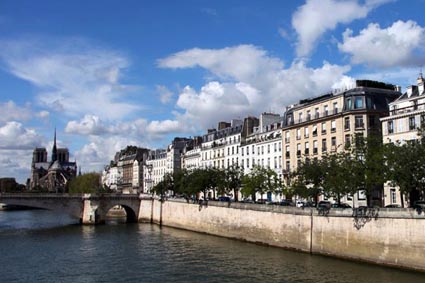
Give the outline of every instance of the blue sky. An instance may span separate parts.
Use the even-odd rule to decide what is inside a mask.
[[[422,11],[425,6],[425,0],[396,1],[388,0],[225,1],[18,1],[0,0],[0,177],[13,176],[23,183],[29,175],[32,149],[44,145],[50,153],[54,128],[57,128],[59,145],[70,148],[72,157],[84,171],[100,170],[112,158],[114,153],[129,144],[153,148],[163,148],[176,136],[192,136],[201,134],[221,121],[270,111],[282,114],[286,106],[303,98],[315,96],[336,88],[350,87],[355,79],[373,79],[404,86],[413,85],[425,60],[425,18]]]

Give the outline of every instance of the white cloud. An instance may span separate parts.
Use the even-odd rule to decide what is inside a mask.
[[[156,92],[160,95],[160,99],[161,103],[166,104],[172,101],[173,93],[165,86],[161,85],[157,85],[156,88]]]
[[[26,184],[26,179],[30,177],[30,173],[32,156],[32,149],[25,150],[21,150],[1,149],[0,147],[0,177],[11,177],[16,178],[16,181],[22,184]]]
[[[109,164],[109,161],[113,159],[116,152],[124,148],[128,145],[133,145],[142,146],[139,141],[124,136],[118,137],[120,136],[109,137],[107,138],[95,136],[91,136],[89,139],[89,143],[85,145],[79,150],[75,152],[75,155],[78,165],[82,167],[82,172],[97,171],[102,170],[103,166]]]
[[[181,127],[178,121],[168,120],[164,120],[162,121],[151,121],[148,125],[146,129],[147,133],[154,135],[166,135],[173,132],[180,132],[182,128]]]
[[[372,9],[387,2],[391,2],[393,0],[372,0],[366,1],[363,5],[359,4],[357,0],[307,0],[305,4],[299,7],[292,17],[292,25],[298,34],[297,49],[297,55],[301,57],[308,56],[313,50],[317,43],[317,42],[326,31],[335,29],[338,24],[346,24],[358,19],[365,18]]]
[[[35,111],[30,103],[27,103],[23,106],[19,106],[13,101],[9,100],[9,101],[2,103],[0,102],[1,115],[0,116],[0,123],[3,123],[11,121],[27,121],[35,117],[43,120],[48,118],[50,113],[48,111],[44,110],[37,112]]]
[[[245,80],[252,77],[256,74],[261,75],[264,69],[271,70],[269,69],[280,70],[283,66],[283,62],[279,59],[267,56],[267,52],[252,45],[239,45],[234,47],[229,47],[221,49],[204,49],[194,48],[176,53],[166,58],[158,60],[159,66],[165,68],[190,68],[198,66],[206,69],[216,76],[222,79],[235,78],[238,80]]]
[[[121,72],[129,66],[127,58],[111,50],[91,47],[88,43],[82,40],[70,39],[59,42],[49,39],[39,39],[37,40],[26,40],[4,41],[0,42],[1,53],[0,57],[5,63],[8,70],[17,77],[29,81],[41,90],[37,98],[39,103],[55,111],[59,111],[68,116],[77,116],[89,113],[107,119],[115,119],[123,117],[139,108],[133,104],[123,101],[123,96],[133,91],[135,87],[121,84],[119,80]]]
[[[107,131],[105,127],[99,117],[91,115],[86,115],[79,121],[69,121],[66,126],[65,128],[65,132],[67,133],[85,135],[99,135],[103,134]]]
[[[0,127],[0,149],[9,149],[13,150],[24,149],[32,149],[38,146],[40,146],[44,139],[32,129],[24,128],[22,124],[18,122],[11,121]]]
[[[176,120],[189,129],[205,131],[206,128],[214,127],[218,121],[243,118],[249,115],[257,115],[264,111],[273,111],[282,114],[285,106],[297,102],[302,98],[315,96],[331,89],[332,85],[345,78],[344,74],[350,70],[350,66],[343,66],[333,65],[326,62],[319,68],[308,68],[302,60],[294,63],[285,69],[281,60],[270,56],[262,49],[251,45],[241,45],[220,49],[192,49],[179,52],[159,61],[159,66],[171,68],[189,68],[198,66],[206,69],[221,81],[216,80],[208,82],[198,91],[189,86],[183,88],[177,101],[177,107]]]
[[[404,66],[417,66],[425,63],[425,29],[419,26],[416,22],[410,21],[405,22],[401,21],[397,21],[387,28],[381,29],[377,23],[369,24],[367,28],[360,31],[359,36],[353,36],[352,30],[348,29],[343,33],[343,43],[339,43],[338,46],[341,51],[352,55],[352,62],[356,64],[367,64],[371,66],[383,67]]]

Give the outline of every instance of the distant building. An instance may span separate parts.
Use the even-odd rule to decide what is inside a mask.
[[[357,80],[355,86],[344,91],[331,93],[308,99],[303,99],[298,104],[287,107],[285,115],[283,130],[283,166],[285,175],[295,171],[303,160],[320,158],[325,155],[343,151],[347,147],[351,145],[355,137],[366,137],[372,134],[381,134],[381,127],[380,118],[387,116],[389,111],[389,103],[398,98],[401,94],[395,86],[380,82],[365,80]],[[356,206],[366,203],[366,197],[361,189],[356,196],[345,196],[341,201],[354,201]],[[382,189],[376,189],[372,195],[372,202],[382,205],[383,198]]]
[[[389,104],[390,115],[381,119],[383,134],[383,143],[402,143],[407,141],[419,139],[418,129],[425,126],[425,80],[422,75],[420,72],[416,85],[409,86],[406,91],[395,101]],[[385,204],[401,204],[401,200],[398,187],[393,187],[387,183],[384,188]]]
[[[77,166],[76,162],[69,162],[69,152],[67,148],[57,148],[56,141],[56,131],[55,129],[54,142],[52,150],[51,161],[47,161],[47,153],[46,148],[34,148],[31,169],[31,173],[29,185],[29,189],[33,190],[37,189],[46,190],[50,192],[66,192],[68,183],[71,180],[77,176]]]
[[[148,157],[149,149],[133,146],[127,146],[126,148],[116,153],[114,162],[116,165],[117,169],[112,169],[112,173],[116,175],[117,184],[116,185],[118,192],[127,193],[137,193],[143,190],[143,165],[146,161]]]

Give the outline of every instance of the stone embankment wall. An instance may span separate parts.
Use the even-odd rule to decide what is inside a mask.
[[[139,221],[146,221],[183,229],[231,238],[313,253],[371,262],[375,263],[425,271],[425,259],[423,253],[425,249],[425,215],[411,209],[371,209],[354,213],[352,209],[333,209],[326,211],[269,205],[218,202],[209,202],[207,206],[177,201],[142,200],[139,216]]]

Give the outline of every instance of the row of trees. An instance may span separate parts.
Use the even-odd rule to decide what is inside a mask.
[[[394,187],[399,187],[402,206],[404,206],[404,196],[408,195],[411,204],[425,194],[425,144],[422,133],[418,140],[396,143],[383,144],[380,135],[371,134],[367,138],[355,137],[352,146],[346,147],[343,151],[323,156],[319,159],[304,158],[299,165],[297,171],[293,172],[288,176],[286,184],[279,177],[273,169],[255,166],[248,175],[244,175],[242,168],[232,167],[225,169],[208,168],[208,169],[181,170],[173,174],[166,174],[161,182],[155,185],[153,189],[155,193],[162,195],[166,192],[188,196],[197,196],[201,193],[214,199],[219,195],[233,195],[238,202],[239,190],[244,197],[250,197],[256,201],[256,195],[261,195],[262,200],[267,192],[283,195],[289,198],[295,195],[316,201],[321,194],[333,198],[339,202],[343,196],[356,194],[359,190],[363,190],[367,197],[368,206],[380,204],[380,200],[375,204],[372,196],[375,191],[382,191],[383,184],[387,182]]]
[[[210,168],[204,169],[200,168],[189,171],[185,169],[180,170],[173,174],[166,174],[163,180],[153,187],[153,191],[157,194],[162,196],[167,192],[171,192],[175,194],[183,195],[188,197],[195,196],[199,197],[199,193],[203,193],[205,197],[210,197],[214,199],[222,195],[234,195],[235,201],[239,201],[239,192],[245,197],[250,197],[255,200],[257,194],[263,195],[268,192],[282,192],[284,187],[281,181],[275,171],[271,169],[258,166],[253,168],[249,174],[243,175],[243,169],[236,166],[224,169]]]
[[[382,190],[384,183],[389,182],[390,186],[399,187],[402,206],[404,207],[404,196],[408,195],[411,204],[425,194],[425,144],[421,135],[419,139],[395,144],[391,143],[383,144],[380,135],[371,135],[366,138],[356,137],[353,146],[347,148],[341,152],[325,156],[319,160],[305,158],[293,176],[293,185],[294,193],[303,197],[316,199],[322,194],[332,197],[339,202],[342,196],[349,194],[353,195],[360,190],[364,190],[366,194],[368,205],[375,205],[372,199],[373,191]]]

